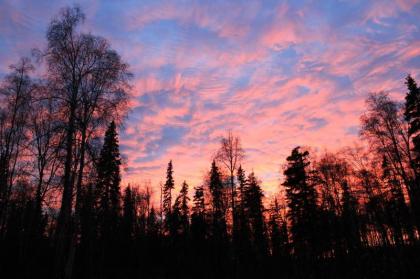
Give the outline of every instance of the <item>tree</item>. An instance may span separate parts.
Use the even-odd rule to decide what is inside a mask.
[[[236,225],[233,229],[233,241],[236,251],[240,258],[244,258],[245,254],[249,252],[248,246],[249,242],[249,235],[250,235],[248,223],[248,219],[246,213],[246,194],[248,191],[248,187],[249,185],[244,171],[240,165],[237,172],[237,177],[239,194],[237,197],[238,205],[236,209],[237,220]]]
[[[205,209],[204,190],[202,186],[194,187],[195,192],[193,198],[193,203],[191,219],[191,230],[193,241],[197,242],[195,246],[196,246],[205,239],[206,235],[207,226],[205,216],[206,212]]]
[[[114,121],[112,121],[109,126],[105,134],[104,141],[97,167],[97,172],[96,195],[99,199],[99,213],[102,219],[101,226],[101,232],[104,234],[103,237],[107,238],[112,236],[117,230],[118,223],[117,223],[121,208],[120,207],[120,183],[121,179],[120,174],[120,168],[121,162],[119,150],[118,137],[116,130],[116,126]]]
[[[78,32],[78,27],[84,20],[85,16],[78,7],[62,9],[59,16],[53,19],[48,27],[47,36],[48,44],[46,50],[35,52],[39,57],[45,59],[47,66],[47,79],[62,116],[65,132],[65,152],[63,176],[63,189],[61,206],[57,226],[57,272],[66,277],[70,277],[71,267],[64,273],[64,266],[67,258],[62,255],[67,255],[72,237],[70,230],[74,187],[75,181],[77,190],[76,205],[76,230],[78,216],[81,188],[85,165],[85,157],[89,135],[111,119],[116,119],[125,112],[122,108],[127,98],[129,74],[127,70],[128,66],[122,62],[119,56],[109,45],[105,39],[89,34]]]
[[[404,113],[405,119],[409,124],[409,128],[408,132],[413,144],[414,158],[415,166],[418,171],[420,160],[420,107],[420,89],[417,84],[415,80],[409,75],[407,75],[405,83],[407,87],[408,91],[405,98],[406,102],[405,103]]]
[[[372,149],[377,153],[379,158],[386,156],[389,166],[406,187],[412,207],[415,209],[417,205],[415,190],[413,183],[416,179],[416,172],[411,156],[410,137],[405,128],[406,124],[397,103],[391,100],[386,93],[382,93],[371,94],[367,100],[367,112],[361,118],[362,125],[361,130],[361,134],[364,138],[368,139]]]
[[[241,146],[239,137],[234,136],[231,131],[229,131],[227,137],[223,137],[221,140],[221,145],[216,155],[216,160],[226,167],[228,171],[230,176],[231,206],[232,215],[233,227],[235,226],[235,192],[236,194],[234,180],[235,176],[235,172],[237,168],[244,156],[244,152]]]
[[[28,112],[30,109],[32,94],[35,87],[29,75],[34,69],[29,59],[23,57],[18,64],[10,66],[11,73],[6,76],[0,88],[0,96],[2,105],[0,108],[0,238],[4,233],[8,207],[13,185],[22,172],[21,165],[22,148],[26,140],[27,132]]]
[[[338,253],[343,250],[343,246],[341,242],[341,235],[340,216],[342,212],[342,207],[340,203],[340,199],[342,194],[342,185],[346,180],[348,176],[348,163],[336,154],[325,152],[318,161],[314,163],[313,180],[317,187],[319,195],[319,234],[319,245],[323,250],[324,253]]]
[[[189,208],[188,204],[189,200],[188,193],[188,184],[184,181],[181,189],[179,194],[175,200],[172,211],[171,215],[170,234],[172,238],[179,235],[184,236],[189,232]]]
[[[210,242],[211,240],[210,258],[213,266],[218,268],[215,271],[215,276],[220,277],[228,271],[225,270],[228,265],[227,261],[228,259],[226,252],[228,248],[227,229],[225,212],[224,208],[223,191],[223,185],[220,173],[215,161],[213,160],[210,171],[209,188],[211,196],[212,223],[211,230],[211,235]]]
[[[226,227],[226,221],[223,208],[224,207],[223,202],[223,186],[219,170],[217,166],[215,161],[213,161],[210,172],[210,181],[209,186],[212,197],[213,222],[213,237],[220,240],[225,239],[227,234]]]
[[[64,135],[57,106],[57,101],[53,98],[48,86],[39,80],[33,93],[32,100],[31,109],[29,113],[28,129],[30,141],[28,146],[28,150],[33,162],[33,169],[30,170],[34,173],[35,199],[35,205],[33,227],[36,227],[41,217],[43,204],[51,192],[54,195],[53,191],[60,187],[59,172],[61,168],[62,159],[61,157]]]
[[[256,259],[259,264],[263,263],[264,260],[267,255],[267,241],[265,231],[264,209],[262,201],[263,194],[261,188],[257,179],[252,171],[249,175],[247,180],[249,185],[245,194],[245,210],[248,223],[249,221],[250,235],[251,241]]]
[[[173,170],[172,159],[168,164],[166,177],[166,181],[163,188],[163,210],[165,218],[165,226],[167,230],[169,230],[171,226],[172,201],[172,197],[171,192],[174,187]]]
[[[181,188],[179,196],[176,199],[174,207],[178,209],[179,213],[181,232],[185,235],[189,230],[189,206],[188,204],[190,199],[188,196],[188,184],[184,181]]]
[[[405,98],[406,102],[405,103],[404,113],[405,119],[408,123],[408,138],[409,143],[412,142],[412,150],[413,154],[408,153],[410,160],[411,166],[414,171],[414,178],[411,186],[409,190],[409,193],[411,197],[411,204],[416,217],[417,227],[420,228],[420,89],[415,81],[409,74],[406,79],[406,84],[408,91]]]
[[[315,189],[311,186],[307,168],[310,164],[308,159],[309,153],[308,151],[301,152],[300,147],[296,147],[292,151],[291,155],[287,157],[287,165],[284,171],[285,180],[282,185],[286,188],[286,197],[289,209],[288,216],[291,226],[291,231],[293,239],[294,251],[296,255],[313,255],[316,242],[314,235],[316,231],[317,207],[317,197]]]
[[[96,197],[99,199],[97,207],[98,212],[100,244],[102,246],[101,257],[106,267],[111,269],[111,263],[115,264],[116,262],[111,260],[114,256],[118,246],[120,223],[121,208],[120,199],[121,198],[120,185],[121,178],[120,171],[121,160],[120,156],[118,138],[115,122],[112,121],[105,133],[104,142],[97,165]]]

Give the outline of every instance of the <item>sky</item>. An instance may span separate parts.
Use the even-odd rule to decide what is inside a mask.
[[[193,187],[201,183],[223,136],[230,130],[239,135],[246,154],[243,164],[246,171],[253,171],[262,181],[262,187],[267,196],[276,192],[281,181],[281,167],[292,148],[299,145],[312,147],[315,151],[336,150],[357,141],[360,116],[365,107],[364,100],[370,92],[384,91],[400,101],[405,95],[404,78],[409,73],[420,82],[420,0],[368,1],[363,0],[281,1],[86,1],[34,1],[0,0],[0,78],[8,71],[7,66],[17,61],[20,56],[29,56],[32,47],[44,48],[46,43],[45,34],[49,21],[64,6],[79,4],[87,16],[82,30],[106,38],[128,64],[134,76],[129,116],[120,132],[121,151],[124,158],[123,184],[150,181],[158,192],[159,182],[164,181],[167,162],[173,160],[176,184],[178,188],[184,179]]]

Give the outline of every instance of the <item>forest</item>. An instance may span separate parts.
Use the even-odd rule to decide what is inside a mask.
[[[63,9],[49,24],[46,35],[46,48],[33,50],[29,58],[22,58],[13,65],[0,84],[0,277],[5,278],[290,278],[407,278],[420,272],[420,88],[410,74],[402,81],[406,86],[405,98],[394,100],[385,91],[367,95],[364,113],[360,117],[359,144],[332,152],[313,152],[311,148],[298,146],[291,150],[284,166],[279,166],[282,179],[279,183],[278,194],[269,198],[264,194],[258,174],[242,168],[241,164],[246,156],[238,134],[228,131],[211,157],[207,174],[200,185],[189,185],[185,179],[179,192],[175,191],[176,158],[169,162],[159,195],[153,195],[150,188],[122,185],[122,160],[119,147],[119,132],[129,111],[132,75],[129,66],[104,38],[79,31],[85,16],[78,7]]]

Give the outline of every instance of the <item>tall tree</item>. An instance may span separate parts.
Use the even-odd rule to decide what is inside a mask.
[[[215,161],[213,160],[211,167],[210,173],[209,188],[211,195],[212,220],[211,233],[211,255],[210,259],[213,264],[214,276],[219,277],[223,276],[227,271],[226,269],[228,265],[228,259],[226,251],[228,248],[227,229],[225,212],[224,208],[223,191],[223,185],[220,173]]]
[[[166,175],[166,181],[163,187],[163,209],[165,220],[165,227],[167,230],[170,228],[171,224],[172,202],[172,189],[174,189],[174,185],[173,170],[172,159],[168,164]]]
[[[406,123],[403,118],[398,104],[389,98],[388,94],[382,92],[369,95],[367,102],[367,112],[361,118],[362,125],[361,130],[361,135],[368,140],[373,151],[377,154],[379,158],[386,156],[389,166],[403,183],[407,191],[412,206],[416,209],[416,196],[413,181],[416,181],[416,171],[413,163],[411,157],[410,137],[405,128]]]
[[[61,168],[61,152],[64,134],[62,128],[58,109],[56,104],[57,102],[51,95],[50,88],[46,85],[38,82],[32,98],[32,102],[28,126],[29,134],[31,139],[29,143],[29,153],[33,161],[33,167],[35,192],[34,228],[36,227],[42,214],[42,206],[48,193],[60,186],[59,175],[59,171]]]
[[[13,185],[21,173],[22,169],[20,169],[21,165],[22,148],[26,140],[27,132],[28,112],[30,109],[32,94],[34,85],[29,75],[34,69],[29,59],[23,57],[17,64],[10,66],[11,73],[6,76],[0,88],[0,98],[2,106],[0,108],[0,238],[4,233],[6,217]]]
[[[319,246],[323,249],[324,253],[339,253],[342,249],[341,236],[340,215],[342,212],[342,207],[340,201],[342,190],[341,184],[348,178],[348,163],[336,154],[326,152],[321,157],[319,161],[314,163],[314,169],[313,173],[314,181],[317,185],[319,196],[319,206],[320,212],[319,221],[320,225],[319,232]]]
[[[411,165],[414,170],[414,179],[413,179],[410,191],[411,193],[411,203],[416,219],[417,227],[420,228],[420,89],[415,81],[409,74],[406,79],[406,84],[408,91],[405,98],[406,102],[405,101],[404,115],[409,127],[408,130],[409,142],[411,139],[412,145],[412,155],[409,153]]]
[[[191,219],[191,231],[193,240],[196,242],[196,245],[205,239],[206,233],[207,228],[205,215],[206,213],[205,209],[204,190],[202,186],[198,186],[194,188],[195,192],[193,198],[193,203]]]
[[[99,207],[100,213],[103,219],[101,225],[103,233],[108,234],[116,233],[117,229],[117,223],[121,208],[120,207],[120,180],[121,182],[120,169],[121,161],[119,149],[118,136],[115,123],[113,120],[109,126],[105,134],[104,141],[97,167],[97,180],[96,189],[97,193],[96,196],[99,197]],[[111,235],[107,235],[108,238]]]
[[[179,209],[180,225],[182,233],[182,234],[186,234],[189,230],[189,214],[190,216],[189,207],[189,202],[190,198],[188,196],[188,184],[184,181],[181,188],[179,195],[176,199],[175,203],[176,205]]]
[[[220,173],[215,161],[213,161],[210,172],[210,181],[209,186],[212,197],[213,223],[213,237],[217,239],[221,240],[225,238],[227,233],[226,228],[226,221],[224,212],[223,207],[224,209],[223,200],[223,185]]]
[[[405,83],[407,87],[408,91],[405,98],[406,102],[405,103],[404,113],[405,119],[409,125],[409,135],[412,139],[414,155],[414,159],[416,170],[420,167],[418,164],[420,163],[420,101],[420,89],[417,84],[415,80],[409,75],[408,75]]]
[[[129,75],[126,64],[122,62],[119,56],[109,45],[105,39],[93,35],[79,32],[78,28],[84,20],[85,16],[78,7],[62,9],[59,15],[51,21],[47,31],[48,44],[46,50],[37,52],[40,58],[44,58],[47,64],[47,78],[55,98],[59,101],[59,105],[65,127],[65,152],[63,176],[63,189],[61,206],[57,226],[57,272],[66,277],[70,276],[71,268],[64,269],[65,264],[69,248],[72,237],[70,232],[71,216],[73,204],[74,185],[77,181],[77,190],[76,205],[81,192],[82,177],[84,172],[86,146],[88,139],[88,129],[93,130],[99,126],[94,124],[98,118],[102,119],[107,116],[106,121],[101,121],[102,125],[112,118],[116,120],[123,110],[119,110],[126,100]],[[79,211],[78,205],[75,213]]]
[[[287,165],[284,171],[285,180],[282,185],[286,187],[286,196],[289,210],[288,217],[290,221],[294,247],[296,255],[313,255],[316,241],[314,236],[316,231],[317,201],[317,197],[315,189],[311,185],[307,168],[310,164],[308,157],[310,152],[306,151],[300,151],[300,147],[296,147],[292,151],[291,155],[287,157]]]
[[[263,194],[261,188],[257,179],[253,172],[251,172],[248,177],[248,183],[249,185],[245,194],[245,208],[251,234],[250,235],[252,244],[257,261],[260,265],[262,263],[267,255],[267,242],[265,230],[264,209],[262,200]]]
[[[233,242],[235,246],[236,252],[240,258],[243,258],[244,254],[248,253],[249,233],[248,219],[246,213],[246,195],[248,191],[248,187],[249,185],[244,171],[240,165],[237,172],[238,189],[237,202],[236,210],[237,220],[236,225],[233,229]]]
[[[98,204],[98,218],[101,250],[100,254],[100,258],[105,268],[100,271],[105,273],[109,270],[113,268],[113,264],[118,263],[114,260],[117,249],[119,238],[121,209],[120,198],[121,198],[120,185],[121,178],[120,171],[121,160],[120,156],[118,138],[115,122],[112,121],[105,133],[104,142],[97,165],[96,197],[99,199]]]
[[[232,132],[229,130],[227,137],[223,137],[221,140],[221,145],[216,155],[216,160],[222,164],[229,172],[230,184],[230,190],[231,194],[230,198],[232,216],[233,228],[235,225],[235,218],[236,220],[235,211],[235,196],[236,192],[235,187],[235,172],[244,156],[244,150],[242,149],[239,137],[234,136]]]

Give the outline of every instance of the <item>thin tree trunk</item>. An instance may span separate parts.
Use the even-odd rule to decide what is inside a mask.
[[[70,111],[70,115],[68,124],[68,128],[66,138],[66,156],[64,170],[64,187],[62,197],[62,201],[57,225],[56,246],[56,257],[55,274],[56,278],[63,278],[64,274],[69,245],[71,240],[70,235],[70,228],[72,204],[73,186],[71,174],[72,170],[73,154],[73,146],[75,126],[75,111],[76,105],[72,104]]]

